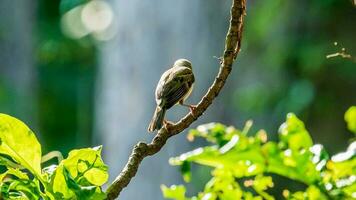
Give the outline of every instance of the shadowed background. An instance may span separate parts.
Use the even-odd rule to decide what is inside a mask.
[[[124,166],[133,145],[141,140],[148,141],[154,136],[148,134],[146,129],[154,111],[154,91],[161,74],[178,58],[191,59],[197,83],[188,103],[197,103],[213,80],[219,66],[218,60],[213,56],[221,56],[228,24],[230,1],[209,0],[204,1],[170,0],[139,1],[109,0],[62,0],[25,2],[17,0],[1,0],[0,6],[0,112],[7,113],[22,119],[37,133],[45,153],[58,149],[66,155],[70,149],[104,144],[104,159],[109,166],[112,180]],[[356,104],[356,63],[339,57],[326,59],[326,55],[344,50],[349,54],[356,55],[355,26],[356,10],[351,1],[330,0],[298,1],[267,0],[263,1],[248,1],[248,14],[246,19],[242,50],[227,83],[220,96],[208,110],[193,126],[214,121],[241,127],[247,119],[254,119],[254,131],[264,127],[272,139],[276,138],[279,126],[288,112],[295,112],[305,123],[316,143],[321,143],[332,153],[344,150],[351,135],[346,129],[342,115],[348,107]],[[128,188],[123,191],[121,199],[162,199],[159,185],[183,182],[178,169],[167,164],[169,158],[194,148],[202,144],[187,142],[184,133],[171,139],[160,153],[143,161],[138,173]],[[204,182],[210,178],[206,169],[197,168],[194,173],[193,182],[189,184],[189,192],[192,193],[202,189]],[[186,114],[187,109],[176,107],[168,111],[167,118],[173,121]]]

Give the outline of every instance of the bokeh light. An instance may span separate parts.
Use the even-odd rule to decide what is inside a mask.
[[[103,31],[107,29],[111,24],[113,19],[113,13],[109,4],[104,1],[99,0],[95,0],[86,4],[83,9],[81,13],[81,19],[86,28],[90,31],[94,32]]]
[[[68,37],[74,39],[79,39],[88,35],[92,34],[96,40],[108,40],[115,36],[116,31],[113,24],[114,15],[110,5],[106,1],[100,0],[94,0],[82,5],[80,5],[70,10],[63,15],[61,21],[61,27],[64,34]]]
[[[82,21],[81,18],[81,14],[84,6],[77,6],[63,15],[61,21],[61,27],[64,34],[68,37],[74,39],[78,39],[83,37],[89,34],[90,32],[85,26]]]

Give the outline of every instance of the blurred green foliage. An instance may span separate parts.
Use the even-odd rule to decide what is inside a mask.
[[[74,8],[78,6],[86,3],[90,1],[91,0],[61,0],[60,3],[59,7],[60,9],[60,13],[63,14]]]
[[[41,151],[41,147],[34,133],[21,121],[8,115],[0,114],[0,199],[15,199],[28,200],[41,199],[45,200],[66,199],[75,199],[96,200],[105,199],[106,195],[100,188],[108,179],[107,167],[101,158],[101,147],[89,148],[74,150],[70,151],[68,158],[61,160],[58,165],[51,165],[41,168],[41,159],[42,155]]]
[[[340,120],[347,106],[356,103],[356,95],[355,91],[356,85],[356,66],[353,61],[339,57],[327,59],[327,55],[338,52],[344,47],[350,55],[355,55],[355,43],[356,27],[354,23],[356,11],[351,1],[329,0],[302,0],[298,1],[266,0],[264,1],[249,1],[244,33],[243,48],[239,57],[241,63],[237,66],[239,82],[234,85],[233,96],[226,107],[235,109],[231,115],[239,111],[239,118],[228,123],[238,123],[242,120],[254,119],[258,128],[262,127],[271,132],[275,132],[275,128],[283,119],[286,113],[292,112],[303,118],[309,125],[314,140],[322,143],[333,153],[341,150],[349,135],[341,121],[334,120],[336,116]],[[334,131],[338,131],[341,135],[335,136]],[[271,138],[276,138],[276,135],[271,135]]]
[[[274,187],[273,175],[278,175],[303,184],[305,189],[301,191],[291,191],[285,187],[282,194],[285,199],[301,200],[306,199],[316,200],[329,199],[354,199],[356,194],[356,142],[352,142],[346,152],[330,156],[321,144],[314,144],[302,121],[290,112],[279,130],[279,138],[277,142],[267,140],[267,133],[263,130],[258,131],[255,135],[249,136],[248,132],[252,124],[249,120],[244,129],[240,130],[217,123],[212,123],[199,126],[189,132],[188,139],[192,140],[196,137],[202,137],[214,145],[202,147],[170,159],[170,165],[180,165],[184,181],[190,181],[191,177],[190,166],[192,162],[201,165],[211,167],[212,178],[205,186],[204,190],[194,197],[186,197],[186,189],[183,185],[167,187],[161,186],[164,197],[177,200],[216,200],[220,199],[227,200],[243,199],[268,200],[276,198],[268,192]],[[355,124],[354,112],[355,107],[351,107],[346,113],[345,118],[348,124]]]
[[[94,89],[97,61],[97,52],[95,42],[90,38],[85,38],[78,40],[67,38],[63,33],[61,29],[61,17],[64,12],[86,1],[64,1],[56,0],[52,1],[40,0],[38,10],[38,34],[36,46],[37,53],[38,87],[38,108],[40,125],[39,130],[40,133],[46,133],[40,135],[42,141],[44,141],[44,152],[48,152],[52,149],[56,149],[66,153],[75,146],[86,146],[90,144],[92,140],[94,96]]]

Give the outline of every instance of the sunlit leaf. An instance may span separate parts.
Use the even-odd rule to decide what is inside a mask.
[[[79,176],[83,176],[92,184],[99,186],[103,185],[108,179],[107,167],[101,158],[101,146],[96,148],[87,148],[75,150],[72,150],[69,154],[67,159],[65,159],[61,162],[64,166],[69,172],[71,176],[76,178]],[[92,177],[94,176],[98,176],[94,179]],[[83,163],[87,163],[84,165],[83,167]]]
[[[349,108],[346,112],[344,116],[344,118],[347,124],[348,129],[356,134],[356,106],[353,106]]]
[[[41,147],[35,135],[24,123],[17,119],[8,115],[4,114],[0,114],[0,153],[8,155],[17,162],[21,165],[29,170],[33,173],[40,178],[41,170]]]
[[[264,174],[276,174],[304,184],[308,186],[305,191],[291,192],[288,190],[284,190],[283,195],[286,199],[300,200],[309,199],[317,200],[332,199],[353,199],[356,195],[354,191],[356,183],[356,159],[355,154],[356,150],[356,142],[352,142],[346,151],[335,155],[331,158],[322,145],[318,144],[313,145],[312,140],[302,121],[297,118],[294,114],[288,114],[286,122],[281,125],[279,141],[276,142],[272,141],[267,142],[267,134],[263,131],[257,132],[256,136],[249,136],[245,134],[246,128],[242,132],[232,127],[227,127],[223,125],[213,123],[201,126],[191,131],[188,140],[198,136],[204,138],[213,144],[211,146],[201,147],[176,157],[170,159],[170,164],[175,165],[180,165],[182,170],[182,175],[186,179],[188,173],[190,179],[190,171],[188,166],[193,163],[212,167],[212,178],[205,186],[204,190],[190,199],[195,199],[204,200],[208,199],[215,200],[219,199],[230,200],[238,199],[257,200],[265,199],[270,200],[276,199],[271,195],[267,191],[274,186],[271,176],[267,176]],[[185,193],[185,187],[172,189],[163,187],[166,198],[173,197],[183,198]],[[239,185],[241,181],[248,190],[244,189]],[[254,192],[249,191],[252,187]]]
[[[28,175],[25,173],[17,169],[9,168],[6,172],[0,175],[0,197],[2,197],[6,199],[40,199],[41,197],[41,193],[39,188],[37,183],[36,185],[37,180],[33,180],[29,179]]]
[[[281,125],[279,130],[280,134],[281,145],[286,148],[288,147],[289,148],[293,150],[299,150],[302,148],[308,148],[312,146],[313,144],[312,140],[308,132],[305,128],[304,123],[299,119],[292,113],[288,113],[286,121]]]
[[[328,200],[328,197],[327,197],[321,192],[319,188],[313,185],[310,185],[304,192],[302,191],[296,192],[292,194],[290,194],[288,199],[295,200],[303,200],[307,198],[307,199],[312,200]]]
[[[216,144],[220,146],[220,147],[227,143],[231,138],[232,136],[237,134],[240,133],[240,132],[232,127],[227,127],[222,124],[218,123],[207,123],[209,124],[204,124],[199,126],[195,129],[190,130],[189,134],[187,135],[188,139],[192,141],[195,137],[200,137],[204,138],[208,141]]]
[[[84,173],[84,176],[88,182],[89,181],[92,184],[97,186],[101,186],[102,185],[107,181],[109,176],[108,175],[107,171],[103,169],[97,168],[92,168],[90,169]]]
[[[185,160],[181,166],[181,171],[183,178],[185,182],[190,182],[191,178],[191,163],[187,161],[186,162]]]
[[[255,177],[254,184],[253,184],[255,189],[261,191],[265,190],[274,186],[272,179],[273,178],[269,176],[265,176],[259,175]]]
[[[100,186],[106,182],[108,178],[107,167],[101,158],[101,147],[94,148],[88,148],[73,150],[69,153],[69,157],[61,161],[55,172],[53,180],[53,191],[59,196],[63,195],[63,198],[95,199],[105,199],[105,194],[101,190]]]
[[[214,177],[208,182],[204,191],[206,195],[203,196],[206,197],[210,197],[207,199],[224,199],[229,200],[240,199],[243,195],[243,193],[238,183],[236,183],[235,179],[232,173],[228,171],[218,169],[213,172],[214,173]]]
[[[24,173],[18,169],[10,168],[5,172],[6,173],[0,174],[0,182],[4,181],[4,178],[8,177],[10,175],[14,176],[18,179],[29,179],[27,174],[25,173]]]
[[[186,200],[185,194],[186,190],[184,186],[180,185],[176,186],[177,185],[172,185],[172,186],[168,188],[167,186],[163,185],[161,185],[161,188],[164,198],[167,198],[177,200]]]
[[[356,158],[354,158],[354,159],[342,161],[343,162],[338,162],[328,161],[327,165],[327,168],[331,174],[333,180],[336,181],[342,178],[347,178],[345,177],[351,176],[356,174]]]
[[[67,187],[66,179],[64,175],[64,167],[65,166],[61,165],[56,169],[52,185],[53,189],[53,190],[55,193],[59,193],[58,196],[60,195],[64,198],[66,199],[73,198],[75,195],[75,193],[69,189],[68,185]]]

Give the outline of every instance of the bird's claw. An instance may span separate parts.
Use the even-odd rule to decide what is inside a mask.
[[[190,111],[193,116],[194,116],[194,113],[197,107],[197,105],[190,105],[188,106]]]

